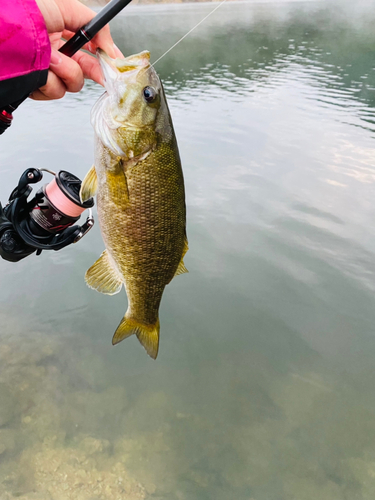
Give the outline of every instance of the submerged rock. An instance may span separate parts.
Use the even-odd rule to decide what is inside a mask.
[[[55,500],[91,500],[95,497],[99,500],[145,500],[145,491],[136,481],[132,480],[124,466],[113,458],[103,461],[90,459],[88,455],[82,450],[71,448],[60,448],[54,449],[44,448],[32,457],[34,470],[35,490],[46,491]]]
[[[102,436],[109,430],[112,437],[128,403],[124,387],[116,386],[102,391],[90,390],[95,385],[92,380],[83,378],[85,371],[80,367],[76,370],[69,356],[72,349],[48,339],[41,332],[30,338],[4,337],[0,346],[0,500],[144,500],[146,492],[142,485],[130,475],[129,471],[117,456],[112,454],[112,442]],[[87,359],[90,354],[86,352]]]
[[[95,454],[106,453],[110,450],[110,441],[103,439],[96,439],[92,437],[86,437],[81,441],[80,446],[83,451],[89,456]]]

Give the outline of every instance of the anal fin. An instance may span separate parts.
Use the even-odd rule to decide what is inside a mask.
[[[107,250],[105,250],[100,257],[88,270],[85,275],[86,282],[89,287],[105,294],[113,295],[121,291],[122,283],[115,270],[110,263]]]
[[[185,265],[183,261],[183,259],[189,248],[188,246],[188,242],[186,236],[185,237],[184,246],[181,259],[176,270],[174,275],[168,283],[170,283],[174,277],[189,272]]]
[[[97,173],[96,175],[95,165],[93,165],[88,172],[85,177],[82,183],[80,191],[80,197],[82,203],[86,201],[95,195],[97,190],[98,184]]]
[[[189,272],[185,266],[185,265],[182,258],[181,260],[174,275],[175,276],[181,275],[182,274],[187,273]]]

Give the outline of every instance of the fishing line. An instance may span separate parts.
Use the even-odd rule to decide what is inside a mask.
[[[207,15],[191,29],[180,39],[173,45],[161,56],[150,66],[153,67],[157,63],[167,54],[173,49],[181,42],[191,33],[209,17],[224,4],[227,0],[224,0],[217,6]]]

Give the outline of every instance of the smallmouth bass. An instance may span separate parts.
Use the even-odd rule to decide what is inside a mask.
[[[186,214],[183,176],[177,143],[170,114],[161,82],[150,62],[150,55],[148,51],[122,59],[112,59],[99,49],[98,55],[105,80],[106,92],[93,107],[91,122],[95,131],[95,162],[82,183],[81,192],[82,202],[96,194],[99,223],[106,249],[101,256],[86,273],[85,278],[88,286],[102,293],[112,295],[118,293],[124,284],[128,299],[128,309],[113,337],[113,345],[135,334],[150,356],[156,360],[159,346],[159,324],[158,311],[164,289],[174,276],[187,271],[182,260],[188,248],[186,233]]]

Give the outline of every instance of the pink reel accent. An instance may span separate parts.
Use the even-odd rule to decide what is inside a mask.
[[[46,186],[46,192],[47,196],[51,202],[59,211],[68,216],[73,217],[79,217],[84,211],[86,209],[77,205],[73,202],[62,192],[57,183],[55,178]]]

